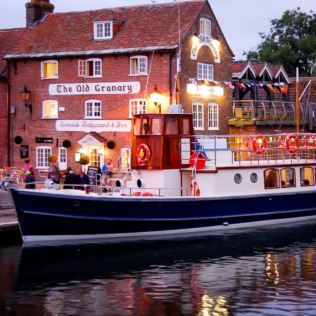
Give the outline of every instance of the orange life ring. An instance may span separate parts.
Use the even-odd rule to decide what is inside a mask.
[[[139,166],[143,166],[147,165],[149,161],[151,156],[151,152],[149,146],[143,143],[139,145],[136,152],[137,161]]]
[[[299,140],[297,136],[292,134],[291,135],[287,135],[285,141],[285,146],[287,150],[290,154],[293,154],[297,152],[299,145]]]
[[[267,146],[267,142],[266,138],[262,135],[258,135],[254,137],[252,143],[253,151],[257,154],[264,154],[266,152]]]

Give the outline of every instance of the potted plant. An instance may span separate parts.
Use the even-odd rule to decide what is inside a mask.
[[[57,156],[53,154],[49,156],[48,155],[48,159],[49,163],[56,163],[57,161]]]
[[[89,157],[86,155],[82,155],[80,158],[80,164],[85,165],[89,163]]]

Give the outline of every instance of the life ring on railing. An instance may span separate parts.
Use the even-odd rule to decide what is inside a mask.
[[[203,153],[196,151],[198,152],[194,152],[190,157],[189,161],[191,168],[195,167],[196,169],[200,169],[204,168],[207,159]]]
[[[151,156],[151,152],[149,146],[143,143],[139,145],[136,152],[137,161],[139,166],[143,166],[147,165]]]
[[[283,149],[285,148],[284,141],[284,136],[280,135],[279,137],[278,135],[277,144],[277,145],[279,149]]]
[[[293,154],[297,152],[299,145],[299,140],[297,136],[292,134],[291,135],[287,135],[285,141],[285,146],[287,150],[290,154]]]
[[[307,141],[307,144],[306,145],[310,147],[316,147],[316,140],[315,136],[310,136]]]
[[[254,137],[252,143],[253,151],[257,154],[264,154],[266,152],[267,146],[267,142],[266,138],[262,135],[258,135]]]

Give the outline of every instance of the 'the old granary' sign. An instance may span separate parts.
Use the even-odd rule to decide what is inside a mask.
[[[84,95],[107,94],[132,94],[139,93],[140,89],[140,82],[135,81],[133,82],[110,82],[88,83],[70,83],[64,84],[65,83],[56,84],[49,84],[49,94],[53,96],[60,95]]]

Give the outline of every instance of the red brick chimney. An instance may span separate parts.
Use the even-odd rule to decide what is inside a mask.
[[[50,3],[50,0],[31,0],[31,1],[25,4],[26,10],[26,26],[29,27],[33,26],[35,22],[39,21],[46,15],[44,14],[50,13],[54,11],[54,5]]]

